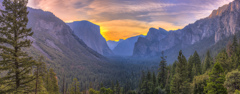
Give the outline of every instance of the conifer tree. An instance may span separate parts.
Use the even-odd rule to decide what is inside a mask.
[[[120,88],[119,82],[117,80],[116,85],[116,94],[120,94],[121,91]]]
[[[164,56],[164,52],[162,51],[161,61],[159,65],[159,69],[158,80],[159,85],[163,88],[165,87],[166,81],[166,75],[167,77],[166,72],[167,74],[166,69],[167,71],[166,67],[167,63],[166,65],[166,56]]]
[[[70,89],[70,94],[81,94],[80,89],[80,84],[78,80],[76,79],[78,78],[74,78],[72,84],[71,83],[70,87],[69,91]]]
[[[187,66],[187,61],[185,57],[182,53],[182,51],[179,52],[177,67],[176,68],[176,74],[175,74],[171,83],[171,93],[176,94],[187,94],[189,91],[188,75]]]
[[[218,61],[214,66],[210,74],[209,75],[209,79],[207,83],[207,85],[204,90],[206,90],[204,91],[208,94],[227,94],[226,87],[225,89],[223,85],[225,80],[224,71],[221,65],[220,63],[219,65]]]
[[[205,56],[203,68],[203,73],[210,69],[211,68],[213,63],[212,60],[210,53],[210,51],[207,51],[206,58]]]
[[[198,51],[195,51],[193,57],[194,64],[196,69],[195,72],[194,76],[199,75],[200,75],[202,71],[201,66],[201,61],[199,56],[197,52]]]
[[[55,74],[52,68],[50,68],[49,73],[48,86],[48,90],[50,94],[59,94],[59,90],[57,78],[56,73]]]
[[[31,74],[32,69],[35,64],[35,61],[31,58],[33,57],[29,57],[27,53],[22,50],[25,48],[27,48],[31,46],[32,42],[28,37],[32,36],[34,32],[31,32],[31,29],[27,28],[28,18],[27,16],[29,12],[27,10],[27,6],[28,0],[5,0],[1,3],[5,9],[1,10],[0,21],[0,33],[2,37],[0,37],[0,44],[1,42],[0,49],[1,50],[0,57],[0,70],[8,72],[8,73],[0,78],[0,84],[4,85],[9,87],[4,91],[0,90],[0,92],[11,93],[25,93],[30,92],[31,87],[26,84],[28,84],[34,80],[34,78]]]
[[[153,81],[152,79],[153,85],[154,89],[157,85],[157,82],[155,74],[155,72],[153,72],[153,78],[152,76]]]
[[[217,56],[216,59],[216,63],[217,61],[220,65],[221,63],[221,66],[225,66],[223,68],[224,71],[228,71],[229,72],[231,70],[232,66],[229,62],[228,60],[228,56],[226,52],[226,50],[222,50]]]
[[[191,82],[194,76],[195,67],[193,59],[193,58],[192,54],[189,58],[188,62],[187,66],[188,64],[187,69],[188,67],[188,78],[190,79],[190,83]],[[193,70],[194,70],[194,71],[193,72]]]
[[[43,79],[46,75],[47,70],[46,72],[46,66],[44,62],[43,61],[43,56],[41,56],[36,64],[36,69],[34,75],[35,73],[35,94],[38,94],[38,92],[42,93],[40,92],[45,92],[46,88],[42,85],[45,85],[43,83]]]

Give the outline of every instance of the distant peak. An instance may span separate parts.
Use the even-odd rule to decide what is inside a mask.
[[[227,4],[223,6],[218,8],[217,10],[213,10],[209,17],[210,18],[216,17],[217,16],[221,16],[224,11],[227,10],[229,4]]]

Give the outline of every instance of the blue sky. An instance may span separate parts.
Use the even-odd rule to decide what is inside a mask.
[[[88,20],[96,24],[100,25],[101,29],[101,34],[108,40],[113,40],[126,39],[126,38],[142,34],[146,35],[150,27],[154,27],[156,28],[160,27],[169,30],[173,30],[180,29],[189,24],[194,22],[199,19],[207,17],[211,14],[212,10],[216,9],[234,0],[29,0],[29,6],[35,8],[41,9],[52,12],[61,19],[66,22],[71,22],[75,21]]]

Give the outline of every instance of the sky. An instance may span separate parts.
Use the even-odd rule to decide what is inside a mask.
[[[34,8],[41,9],[45,11],[50,11],[58,17],[67,23],[75,21],[87,20],[96,24],[100,26],[101,33],[107,41],[112,40],[116,41],[120,39],[124,39],[135,36],[140,35],[146,35],[150,27],[158,28],[160,27],[167,30],[174,30],[181,29],[185,26],[198,20],[209,16],[213,10],[226,4],[234,0],[29,0],[28,6]]]

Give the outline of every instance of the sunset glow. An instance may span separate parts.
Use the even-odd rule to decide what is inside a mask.
[[[197,20],[206,17],[210,15],[212,10],[216,9],[221,6],[230,2],[234,0],[201,0],[203,1],[195,0],[170,0],[172,1],[166,0],[29,0],[29,6],[35,8],[42,9],[46,11],[49,11],[53,13],[58,17],[64,21],[67,22],[86,20],[93,22],[101,27],[101,33],[105,38],[107,40],[114,40],[125,39],[133,36],[140,35],[146,35],[150,27],[158,28],[160,27],[167,30],[174,30],[181,29],[185,26],[196,21]]]

